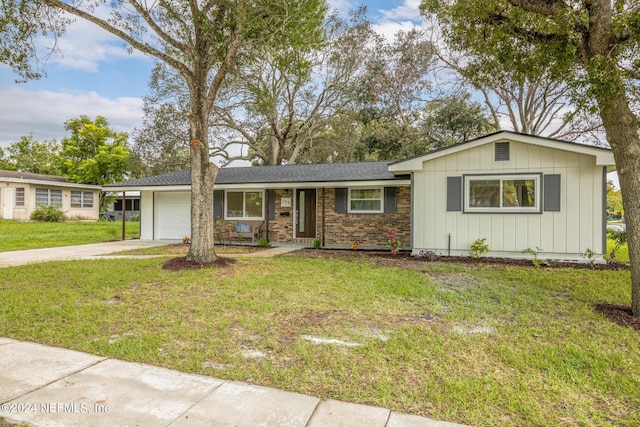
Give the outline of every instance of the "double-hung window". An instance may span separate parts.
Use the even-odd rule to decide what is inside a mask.
[[[264,191],[227,191],[225,200],[226,204],[225,211],[225,219],[231,220],[238,219],[249,219],[260,220],[264,219]]]
[[[36,188],[36,206],[53,206],[62,207],[62,190],[43,188]]]
[[[364,188],[360,189],[356,188],[349,189],[348,212],[351,213],[382,213],[384,209],[383,200],[384,193],[382,188]]]
[[[16,187],[15,198],[15,206],[20,207],[24,207],[25,205],[25,188],[23,187]]]
[[[70,204],[72,208],[93,208],[93,192],[89,191],[80,191],[72,190],[70,193],[71,199]]]
[[[541,200],[540,196],[541,174],[528,174],[526,175],[465,175],[464,180],[464,208],[466,212],[511,213],[541,213]]]

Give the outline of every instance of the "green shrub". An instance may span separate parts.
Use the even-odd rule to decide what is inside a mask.
[[[479,258],[484,254],[490,251],[490,249],[491,249],[489,245],[485,243],[487,239],[485,238],[481,238],[483,239],[478,239],[473,242],[471,246],[471,252],[470,254],[472,258]]]
[[[270,242],[266,239],[264,238],[260,238],[257,245],[259,247],[269,247],[271,246]]]
[[[313,248],[316,249],[320,249],[322,245],[322,240],[318,238],[316,238],[313,243]]]
[[[52,222],[62,222],[67,219],[63,211],[59,207],[55,206],[38,206],[32,213],[30,217],[31,220],[39,221]]]

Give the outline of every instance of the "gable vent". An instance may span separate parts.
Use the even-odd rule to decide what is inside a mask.
[[[506,161],[510,160],[510,147],[509,142],[497,142],[499,143],[495,143],[495,161]]]

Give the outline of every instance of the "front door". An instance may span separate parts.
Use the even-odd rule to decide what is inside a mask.
[[[296,237],[316,238],[316,189],[298,189],[296,192]]]

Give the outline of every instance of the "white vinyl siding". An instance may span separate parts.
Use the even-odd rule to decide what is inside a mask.
[[[602,166],[596,166],[594,156],[512,141],[510,145],[510,161],[496,161],[493,143],[483,145],[424,162],[423,169],[414,172],[414,251],[422,249],[433,250],[444,254],[467,255],[475,239],[486,238],[493,256],[504,256],[527,257],[520,252],[527,248],[542,248],[544,253],[579,259],[579,254],[588,248],[600,253],[602,246],[602,227],[604,207],[602,201]],[[513,214],[500,212],[483,213],[447,211],[447,176],[492,175],[540,176],[542,181],[545,174],[560,175],[559,181],[561,198],[560,211]],[[537,197],[541,197],[542,186],[540,181]],[[542,202],[538,199],[538,208],[543,209]]]

